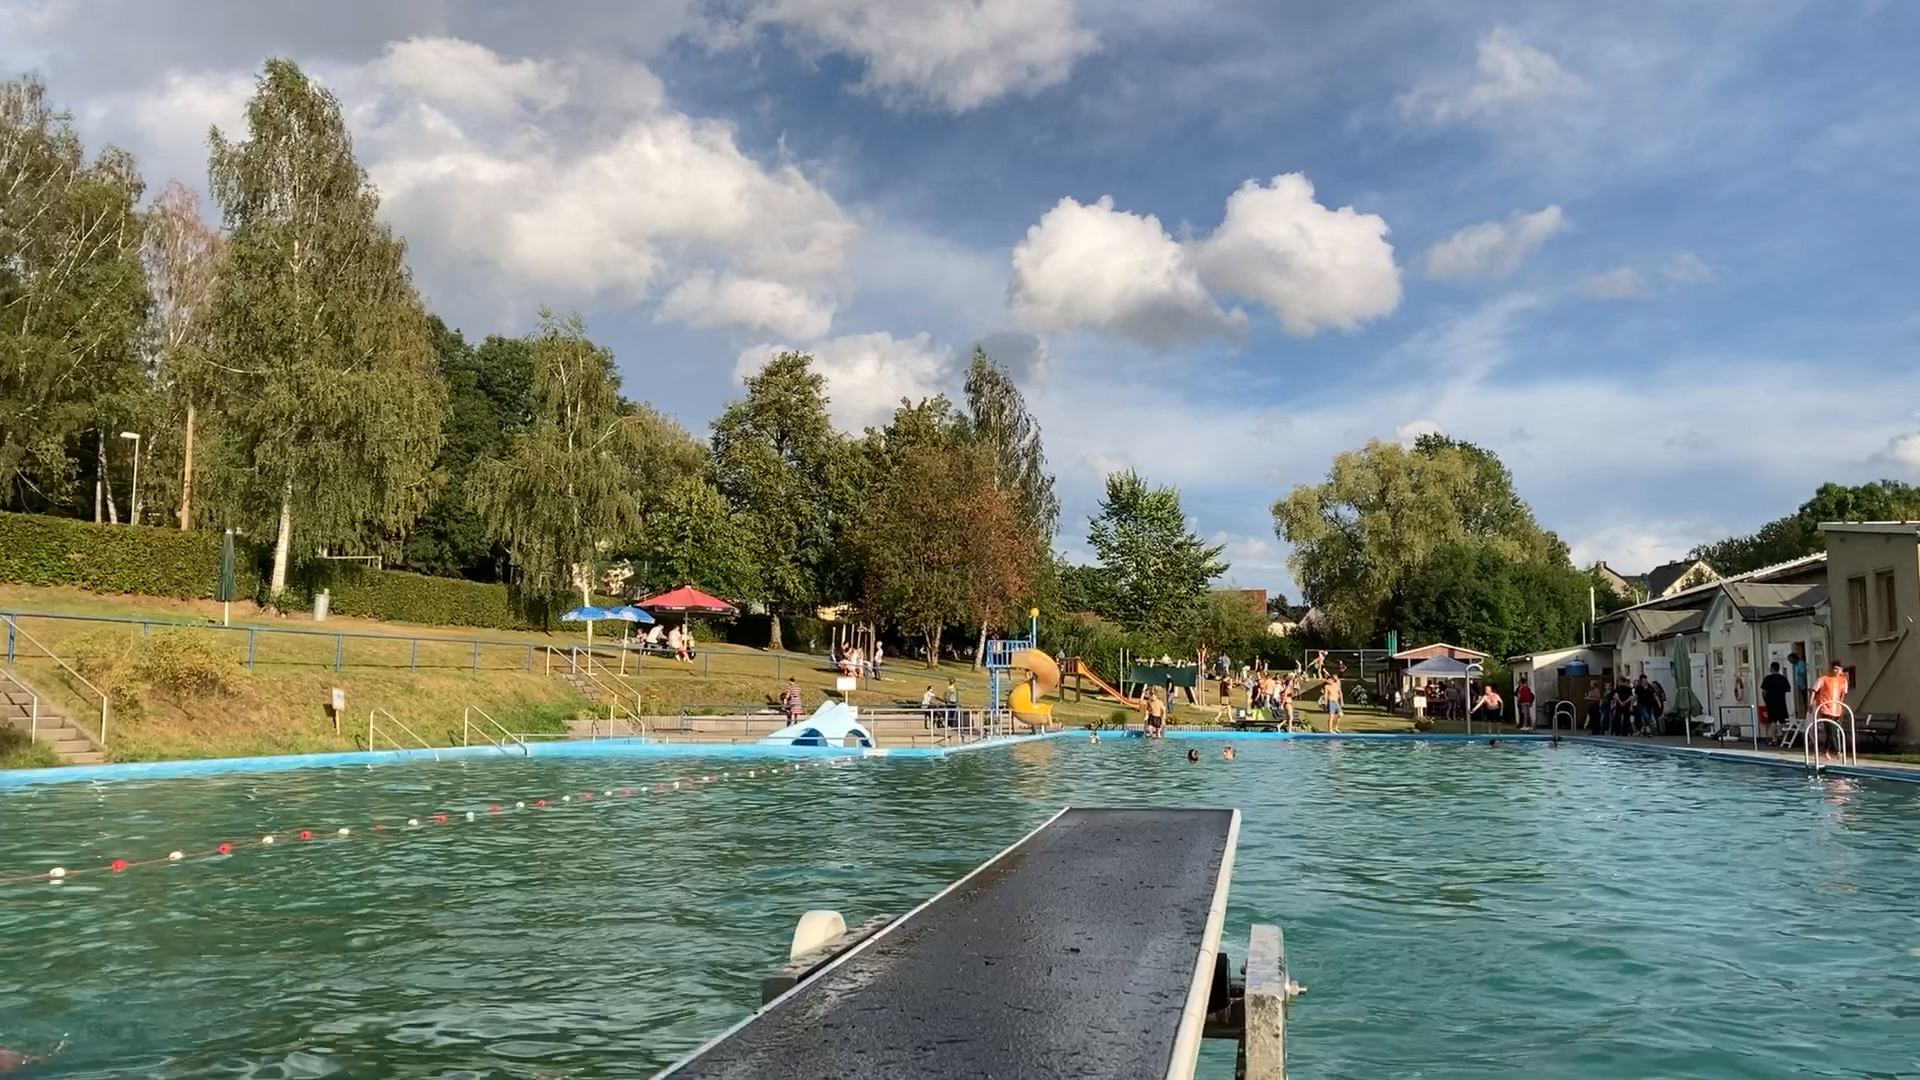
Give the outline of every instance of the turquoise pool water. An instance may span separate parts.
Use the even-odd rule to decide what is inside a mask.
[[[1294,976],[1311,988],[1290,1014],[1290,1074],[1297,1078],[1638,1077],[1890,1077],[1920,1074],[1920,789],[1588,747],[1248,742],[1226,763],[1215,743],[1109,741],[1097,746],[1062,740],[937,760],[878,762],[744,777],[745,762],[575,760],[444,763],[0,792],[0,877],[277,835],[275,846],[65,882],[0,885],[0,1046],[35,1052],[66,1044],[30,1076],[616,1077],[660,1067],[750,1010],[801,909],[833,906],[853,919],[907,909],[1066,804],[1238,805],[1245,814],[1227,937],[1236,955],[1253,920],[1283,924]],[[650,785],[725,770],[727,780],[653,796]],[[1231,1075],[1231,1051],[1210,1046],[1204,1075]],[[565,794],[576,801],[514,813],[511,804]]]

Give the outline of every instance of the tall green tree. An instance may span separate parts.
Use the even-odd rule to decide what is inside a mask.
[[[1519,557],[1482,542],[1462,541],[1443,546],[1430,553],[1420,568],[1403,582],[1392,600],[1391,620],[1408,646],[1444,641],[1486,651],[1497,659],[1575,642],[1588,617],[1589,576],[1568,566]]]
[[[404,261],[404,245],[377,216],[378,196],[356,160],[337,100],[288,60],[269,60],[247,107],[247,139],[235,142],[216,129],[211,134],[210,176],[228,236],[228,260],[214,295],[209,355],[220,373],[214,397],[221,414],[224,500],[234,518],[257,529],[271,522],[276,536],[269,596],[283,593],[296,533],[304,546],[346,545],[390,551],[430,501],[446,403],[428,323]]]
[[[1539,525],[1512,489],[1510,475],[1489,452],[1454,440],[1432,439],[1411,449],[1378,440],[1336,456],[1324,484],[1300,485],[1273,505],[1276,534],[1294,547],[1288,563],[1308,602],[1320,608],[1340,636],[1364,640],[1386,629],[1395,594],[1438,549],[1465,541],[1484,545],[1509,557],[1556,564],[1566,561],[1566,546]]]
[[[723,598],[759,595],[753,538],[743,515],[733,509],[708,479],[696,474],[677,477],[661,495],[657,505],[647,513],[639,552],[654,586],[689,584]]]
[[[991,607],[992,597],[1029,595],[1058,526],[1059,505],[1053,476],[1047,468],[1040,427],[1010,374],[976,345],[965,382],[964,437],[987,452],[993,465],[994,485],[1007,505],[990,512],[996,522],[1011,511],[1015,530],[996,529],[984,535],[996,541],[984,553],[976,605],[979,615],[974,667],[981,668],[990,627],[1007,615],[1004,606]]]
[[[142,218],[135,208],[143,188],[131,156],[109,146],[89,161],[69,115],[52,107],[43,84],[32,78],[0,84],[0,503],[24,509],[71,505],[78,470],[69,450],[92,451],[94,476],[104,481],[109,449],[129,408],[128,397],[140,391],[140,355],[150,299],[141,268]]]
[[[1099,560],[1111,592],[1111,609],[1099,613],[1120,621],[1127,628],[1174,636],[1185,631],[1200,617],[1209,594],[1209,583],[1229,568],[1219,558],[1224,547],[1206,545],[1188,527],[1176,488],[1151,486],[1133,470],[1107,475],[1105,496],[1090,523],[1088,541]]]
[[[759,597],[773,616],[771,647],[782,648],[779,616],[806,612],[824,600],[838,527],[852,503],[847,465],[854,452],[831,426],[822,377],[812,369],[812,357],[792,350],[773,356],[759,372],[747,378],[745,397],[730,403],[712,425],[713,484],[737,512],[750,537]]]
[[[436,316],[429,316],[438,368],[448,393],[445,438],[435,469],[444,482],[423,515],[408,532],[402,556],[407,567],[423,573],[503,581],[508,562],[506,550],[495,542],[484,521],[470,503],[472,472],[480,461],[505,457],[515,433],[527,426],[533,410],[531,348],[527,339],[489,336],[476,348],[459,331],[448,327]]]
[[[149,501],[172,501],[178,528],[192,528],[196,443],[201,436],[199,403],[205,397],[212,373],[207,361],[214,290],[224,255],[224,237],[201,217],[199,195],[176,180],[166,185],[147,210],[142,259],[154,304],[148,338],[150,404],[141,448],[149,457],[141,473]]]
[[[1822,522],[1920,519],[1920,487],[1888,478],[1852,486],[1826,482],[1792,514],[1770,521],[1752,534],[1697,546],[1689,556],[1705,560],[1723,575],[1739,574],[1824,551],[1826,546],[1817,526]]]
[[[522,587],[535,596],[550,596],[576,589],[587,603],[596,580],[595,565],[607,552],[633,542],[641,527],[640,507],[632,476],[646,446],[641,419],[622,404],[611,352],[592,343],[578,315],[561,318],[542,308],[539,327],[530,339],[530,417],[511,438],[504,456],[482,458],[473,469],[467,500],[486,526],[487,535],[508,550]]]

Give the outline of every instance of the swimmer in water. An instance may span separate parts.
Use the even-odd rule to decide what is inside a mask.
[[[1097,731],[1090,731],[1088,741],[1091,744],[1098,744],[1100,740]]]
[[[1230,744],[1223,748],[1222,755],[1224,760],[1233,760],[1236,755],[1235,748]]]
[[[1197,763],[1199,760],[1199,755],[1197,749],[1190,749],[1187,752],[1187,760],[1191,763]]]

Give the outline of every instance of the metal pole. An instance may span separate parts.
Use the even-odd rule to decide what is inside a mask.
[[[17,628],[10,619],[7,625],[7,642],[6,655],[7,663],[10,667],[14,663],[15,647],[15,632]]]
[[[410,656],[409,666],[412,670],[417,667],[417,652],[418,638],[410,640]]]
[[[336,652],[335,671],[341,671],[343,655],[343,645],[344,639],[343,635],[336,635]]]
[[[527,649],[527,656],[525,670],[530,673],[531,671],[534,652],[534,646],[529,645]]]
[[[473,639],[472,644],[472,667],[474,672],[478,672],[478,639]]]
[[[256,633],[255,629],[248,628],[248,637],[247,666],[249,671],[253,671],[255,664],[255,655]]]

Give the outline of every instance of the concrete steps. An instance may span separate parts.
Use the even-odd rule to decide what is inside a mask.
[[[66,764],[96,764],[105,762],[105,755],[90,735],[57,709],[43,695],[38,698],[37,719],[35,712],[35,696],[9,680],[19,678],[18,672],[9,672],[7,680],[0,680],[0,722],[31,734],[35,742],[49,746]]]

